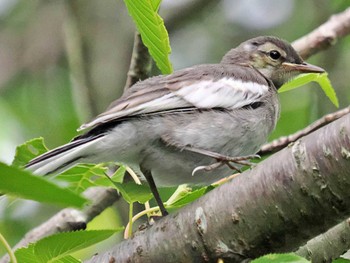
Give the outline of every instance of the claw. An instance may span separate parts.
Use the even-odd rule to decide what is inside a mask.
[[[231,157],[217,154],[216,158],[215,158],[218,162],[205,166],[199,166],[195,168],[192,172],[192,176],[194,176],[196,172],[201,171],[210,171],[215,169],[223,165],[227,165],[230,169],[234,170],[240,173],[242,171],[237,167],[231,163],[233,163],[245,166],[251,166],[255,164],[249,161],[248,160],[256,158],[261,158],[260,156],[256,154],[252,155],[237,157]]]
[[[192,176],[194,176],[195,173],[199,171],[210,171],[215,169],[225,164],[226,163],[221,162],[217,162],[210,165],[204,166],[199,166],[195,168],[192,172]]]
[[[192,172],[192,176],[194,176],[196,172],[203,170],[205,170],[205,167],[207,166],[199,166],[195,168],[194,168]]]

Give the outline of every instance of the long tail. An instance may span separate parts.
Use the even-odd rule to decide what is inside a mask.
[[[78,139],[71,142],[60,147],[56,148],[41,155],[35,158],[29,162],[26,166],[26,168],[36,174],[40,175],[57,174],[62,172],[68,169],[78,163],[89,158],[94,154],[92,150],[104,135],[102,133],[101,135],[87,138]]]

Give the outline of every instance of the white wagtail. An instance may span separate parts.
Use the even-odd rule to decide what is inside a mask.
[[[244,42],[227,53],[220,63],[200,65],[176,71],[171,75],[153,77],[137,83],[128,90],[105,111],[90,122],[82,125],[79,129],[87,131],[69,143],[45,153],[29,162],[27,168],[39,175],[57,174],[79,163],[93,163],[116,161],[130,166],[139,175],[147,180],[163,214],[167,214],[160,200],[156,186],[172,186],[186,183],[194,185],[208,184],[231,174],[231,168],[236,164],[245,164],[247,158],[256,153],[276,125],[280,110],[277,91],[284,83],[300,73],[320,73],[325,71],[321,68],[304,62],[290,44],[276,37],[261,36]]]

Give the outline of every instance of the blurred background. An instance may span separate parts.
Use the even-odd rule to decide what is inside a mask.
[[[11,163],[17,145],[36,137],[44,137],[47,146],[51,148],[67,142],[77,134],[76,129],[83,123],[102,111],[123,92],[132,49],[135,28],[122,0],[107,0],[101,1],[83,0],[0,0],[0,162]],[[175,70],[201,63],[217,63],[227,51],[246,39],[260,35],[274,35],[292,41],[306,34],[327,20],[331,15],[342,11],[350,5],[348,0],[329,1],[323,0],[220,0],[163,0],[160,12],[168,29],[172,48],[171,59]],[[311,84],[302,88],[281,94],[282,114],[276,130],[271,139],[297,131],[325,114],[337,110],[315,84]],[[0,202],[0,231],[8,238],[12,246],[28,230],[38,225],[59,208],[38,205],[32,202],[14,202],[3,198]],[[312,57],[309,61],[326,69],[339,98],[341,108],[347,106],[350,100],[350,90],[348,86],[350,79],[350,38],[346,37],[329,49]],[[118,221],[118,215],[110,209],[105,217]],[[160,74],[155,67],[152,74]],[[101,218],[102,225],[106,226],[105,219]],[[0,256],[4,253],[0,247]]]

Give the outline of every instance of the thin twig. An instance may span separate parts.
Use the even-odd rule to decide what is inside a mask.
[[[335,226],[330,229],[324,233],[310,240],[303,246],[298,249],[295,253],[310,260],[313,262],[330,262],[334,259],[338,258],[348,250],[350,246],[350,219],[347,219]]]
[[[73,208],[67,208],[60,211],[42,224],[28,232],[13,248],[13,250],[23,247],[40,239],[55,233],[83,229],[87,228],[85,225],[120,198],[116,190],[109,188],[96,187],[87,189],[84,194],[92,202],[81,211]],[[8,262],[9,260],[8,254],[0,259],[0,263]]]
[[[126,90],[137,82],[144,79],[148,78],[151,70],[152,64],[152,60],[147,48],[143,43],[140,34],[137,32],[135,32],[133,49],[129,70],[127,74],[127,78],[124,90]]]
[[[333,15],[324,23],[308,34],[300,38],[292,43],[293,46],[304,59],[306,59],[316,53],[335,45],[338,39],[347,35],[350,34],[350,7],[344,11],[335,15]]]
[[[258,154],[260,155],[264,155],[278,151],[283,148],[287,146],[287,145],[312,132],[322,127],[327,124],[332,122],[349,113],[350,113],[350,106],[343,109],[330,114],[328,114],[324,116],[305,128],[295,133],[288,136],[284,136],[262,146]]]

